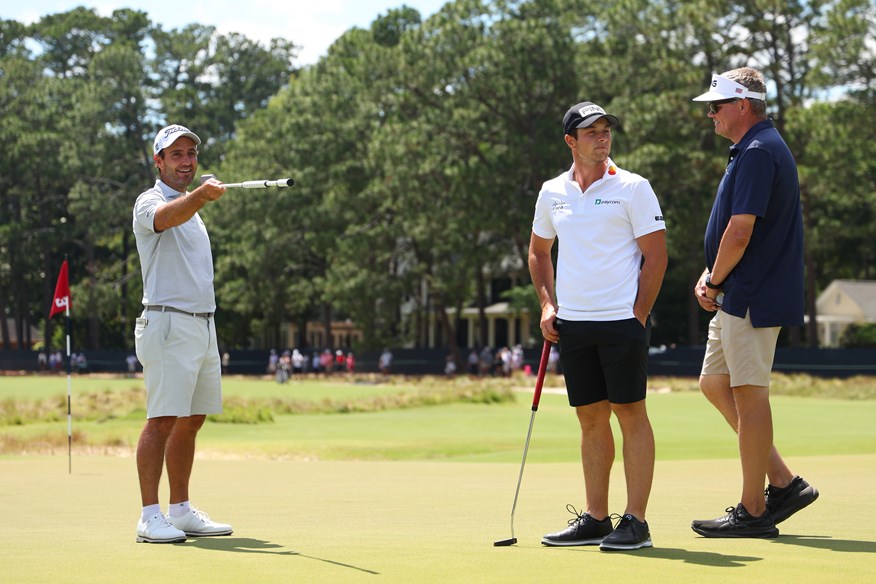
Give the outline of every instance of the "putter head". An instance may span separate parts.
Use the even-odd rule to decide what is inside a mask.
[[[201,184],[203,184],[209,180],[210,179],[217,179],[216,175],[212,174],[205,174],[200,177]]]
[[[517,543],[517,537],[513,537],[507,539],[495,541],[493,545],[496,547],[502,547],[509,546],[513,545]]]

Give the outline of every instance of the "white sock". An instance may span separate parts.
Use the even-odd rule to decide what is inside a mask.
[[[169,505],[169,515],[172,517],[181,517],[188,513],[190,509],[190,501],[184,501],[177,503],[173,503]]]
[[[142,520],[144,523],[155,514],[161,513],[161,509],[159,504],[154,504],[142,507]]]

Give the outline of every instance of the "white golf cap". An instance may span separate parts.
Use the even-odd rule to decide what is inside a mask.
[[[154,154],[158,154],[160,151],[174,143],[179,138],[185,136],[190,138],[195,141],[196,145],[201,145],[201,140],[197,135],[187,128],[177,124],[163,127],[156,135],[154,141]]]
[[[741,99],[748,98],[761,100],[765,100],[767,94],[753,91],[730,79],[718,74],[713,74],[712,77],[710,90],[692,99],[692,101],[705,102],[719,101],[729,99]]]

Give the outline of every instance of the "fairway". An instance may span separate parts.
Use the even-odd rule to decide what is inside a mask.
[[[66,475],[66,457],[17,457],[0,459],[0,499],[4,513],[0,534],[3,543],[2,582],[28,584],[40,582],[99,583],[142,582],[173,574],[175,581],[223,583],[326,582],[539,582],[623,580],[654,583],[727,582],[861,583],[876,578],[876,514],[872,505],[861,506],[862,494],[876,491],[876,455],[795,458],[789,461],[822,490],[820,500],[780,526],[782,534],[777,540],[710,540],[696,536],[689,528],[690,519],[714,516],[735,501],[738,477],[736,464],[720,461],[658,461],[648,518],[655,548],[628,553],[603,553],[592,547],[559,549],[540,546],[540,536],[566,524],[565,503],[581,504],[581,482],[575,464],[528,464],[515,520],[518,546],[494,549],[492,541],[510,536],[509,512],[518,465],[414,462],[296,462],[257,460],[197,461],[193,486],[198,503],[220,520],[232,523],[236,532],[230,537],[194,539],[175,545],[134,544],[137,505],[134,460],[114,457],[80,457],[71,476]],[[612,500],[619,506],[623,486],[617,466],[613,475]]]

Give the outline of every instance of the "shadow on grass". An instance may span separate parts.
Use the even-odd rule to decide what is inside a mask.
[[[876,542],[872,541],[835,539],[829,536],[807,535],[790,535],[782,534],[773,542],[783,544],[798,545],[806,547],[821,549],[839,552],[862,553],[876,553]]]
[[[764,560],[760,557],[733,555],[714,552],[693,551],[679,548],[652,547],[629,551],[617,550],[599,553],[615,555],[622,554],[645,558],[654,558],[679,561],[690,564],[718,567],[722,568],[743,567],[749,563]],[[575,550],[582,552],[586,550]]]
[[[226,552],[247,553],[257,553],[299,557],[311,559],[370,574],[379,575],[379,572],[333,560],[306,555],[296,551],[284,549],[282,545],[252,538],[218,537],[209,537],[205,538],[196,538],[179,545]]]

